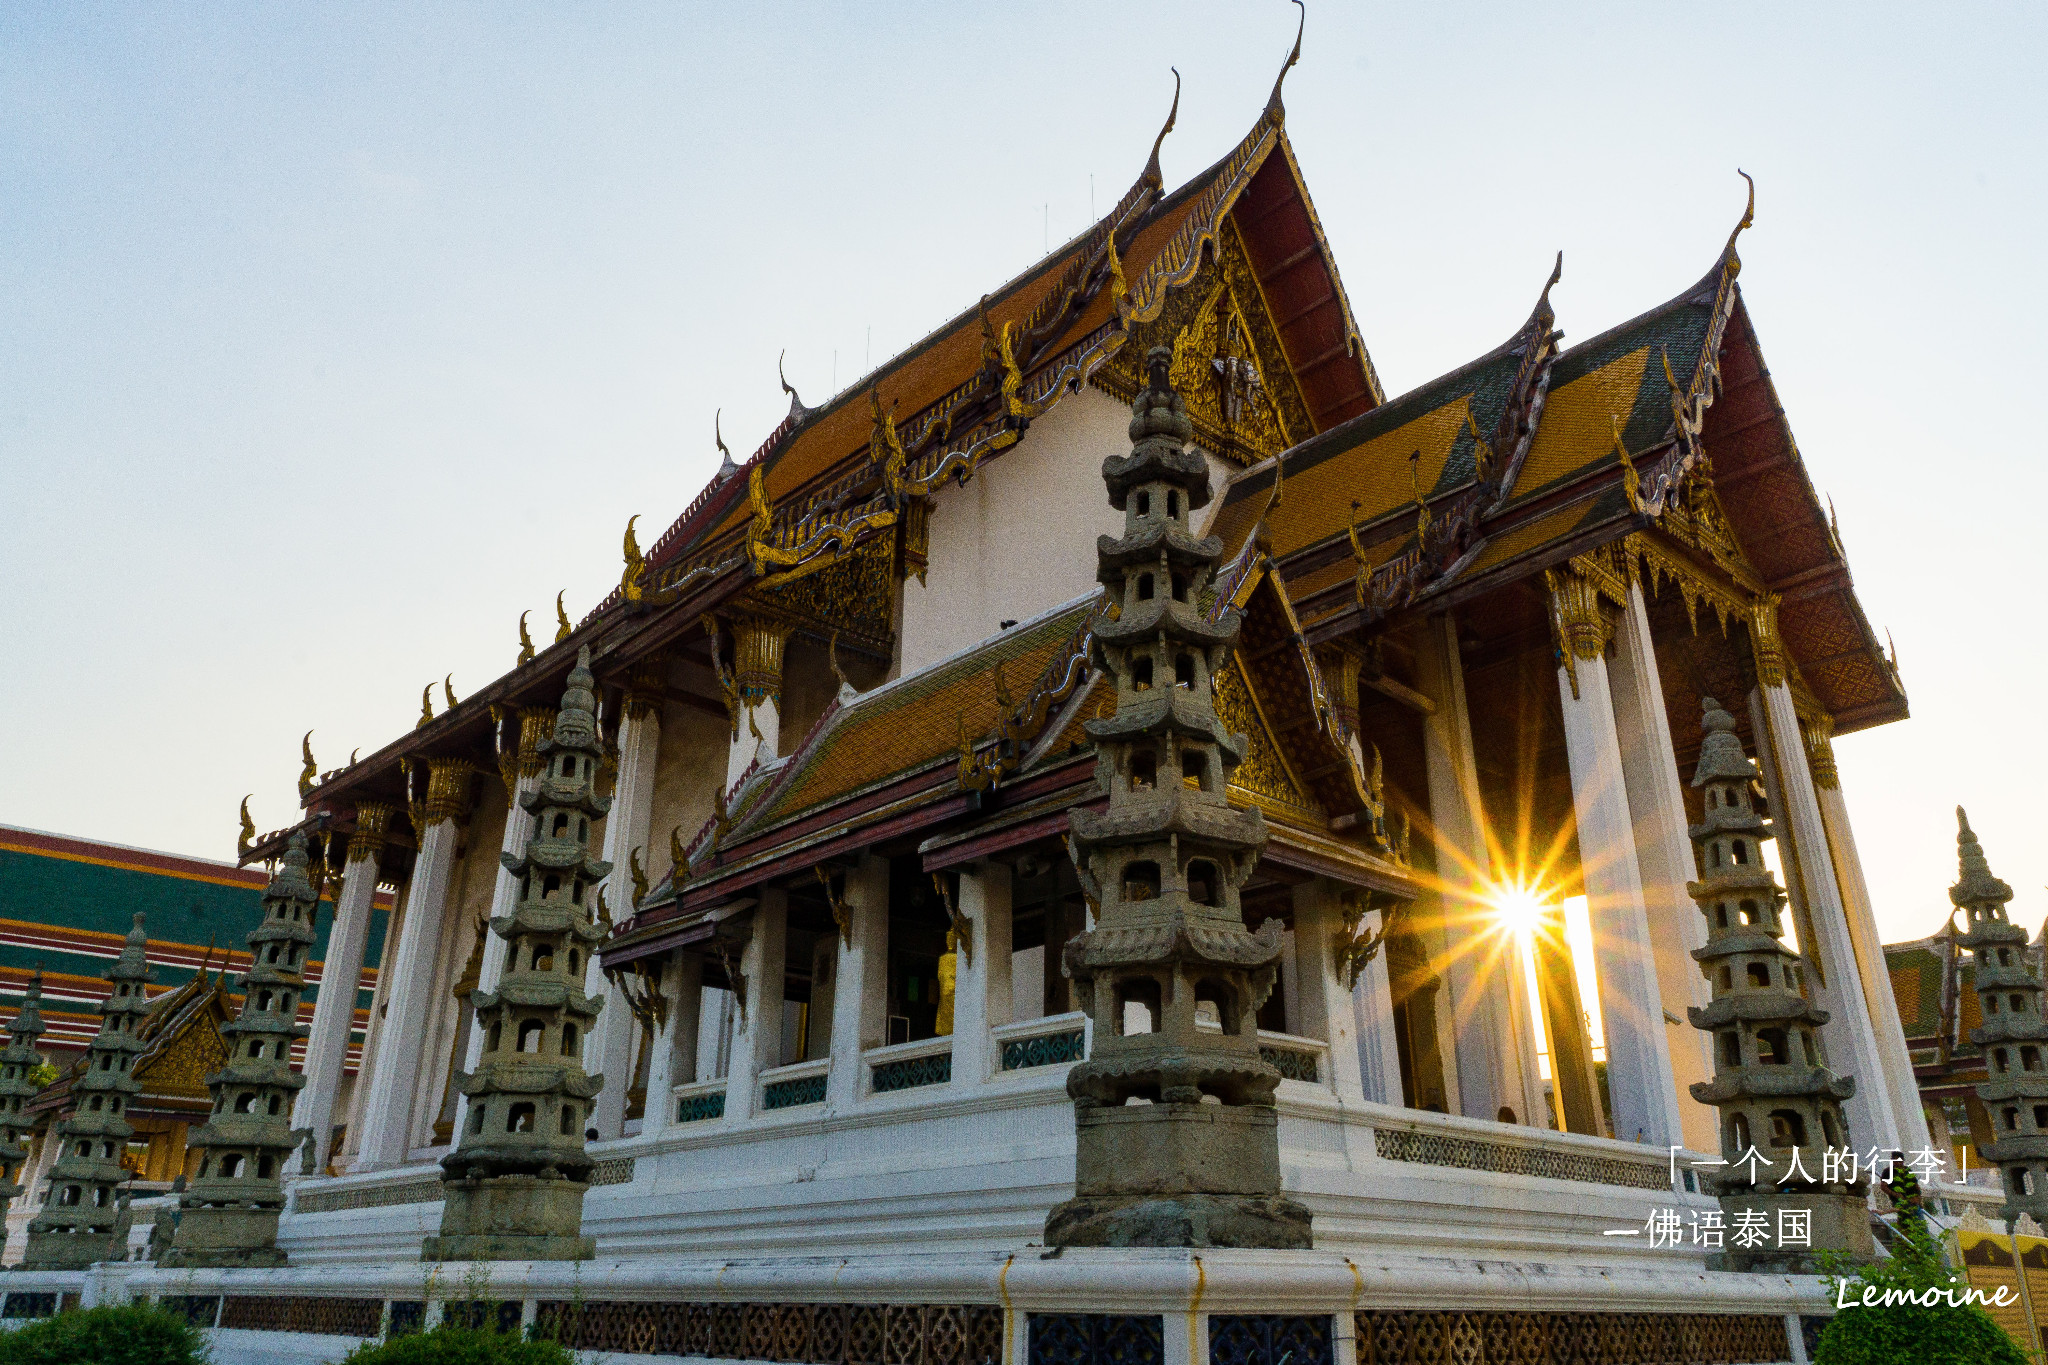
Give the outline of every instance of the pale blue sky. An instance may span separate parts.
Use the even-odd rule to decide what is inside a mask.
[[[625,518],[664,527],[713,469],[712,409],[743,456],[782,414],[774,358],[814,403],[1085,224],[1136,176],[1181,68],[1186,96],[1163,160],[1174,184],[1224,153],[1254,120],[1294,29],[1291,5],[1240,3],[1027,6],[12,5],[0,12],[0,625],[0,702],[14,719],[0,821],[227,857],[244,791],[266,829],[291,819],[299,734],[310,726],[323,768],[410,726],[422,684],[450,672],[465,695],[513,662],[519,611],[545,619],[560,588],[579,617],[615,580]],[[2038,580],[2048,479],[2030,410],[2043,360],[2043,12],[2037,5],[1313,5],[1302,64],[1288,79],[1289,128],[1375,362],[1396,393],[1494,346],[1524,315],[1561,247],[1560,326],[1581,339],[1675,294],[1704,273],[1740,210],[1739,164],[1760,184],[1743,280],[1762,343],[1816,483],[1833,498],[1867,612],[1896,635],[1915,718],[1837,746],[1886,937],[1938,928],[1954,870],[1952,805],[1964,801],[2030,928],[2048,911]]]

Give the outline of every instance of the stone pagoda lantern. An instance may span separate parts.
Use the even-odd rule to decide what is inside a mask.
[[[214,1097],[213,1113],[190,1139],[201,1151],[196,1177],[182,1196],[172,1248],[158,1262],[167,1267],[280,1266],[288,1259],[275,1245],[284,1202],[283,1167],[303,1136],[292,1132],[289,1123],[295,1096],[306,1080],[290,1066],[291,1043],[307,1034],[296,1022],[306,954],[313,942],[317,894],[308,877],[306,835],[294,831],[278,869],[262,895],[264,917],[247,938],[253,962],[240,983],[245,997],[238,1018],[221,1028],[228,1055],[221,1069],[205,1080]]]
[[[440,1235],[425,1240],[422,1260],[579,1260],[594,1257],[594,1239],[580,1234],[582,1207],[593,1162],[586,1152],[584,1134],[603,1079],[585,1073],[580,1052],[603,1002],[582,990],[589,956],[610,926],[588,907],[612,864],[590,856],[590,827],[611,805],[594,791],[602,751],[594,716],[594,683],[586,647],[571,672],[551,736],[536,745],[543,764],[538,784],[519,798],[536,819],[524,853],[503,855],[504,866],[521,879],[520,898],[509,914],[492,919],[488,928],[507,942],[504,970],[495,990],[476,990],[471,998],[486,1043],[476,1073],[457,1077],[468,1106],[457,1148],[442,1159],[445,1200]]]
[[[43,1208],[31,1222],[23,1258],[16,1269],[35,1270],[82,1269],[100,1261],[125,1259],[130,1220],[121,1188],[133,1175],[120,1162],[133,1131],[123,1113],[142,1086],[132,1073],[135,1059],[146,1049],[137,1032],[148,1006],[146,987],[154,972],[147,964],[144,916],[137,912],[118,958],[102,975],[113,987],[98,1007],[103,1023],[70,1087],[71,1116],[58,1123],[50,1139],[61,1147],[48,1175],[48,1187]]]
[[[1723,1166],[1706,1182],[1727,1213],[1726,1249],[1709,1263],[1730,1270],[1814,1273],[1816,1252],[1830,1250],[1864,1258],[1874,1255],[1867,1208],[1868,1179],[1823,1181],[1834,1168],[1824,1153],[1851,1145],[1840,1104],[1854,1093],[1855,1080],[1827,1069],[1820,1030],[1830,1016],[1805,997],[1804,964],[1781,940],[1783,893],[1761,857],[1767,827],[1751,802],[1758,772],[1743,751],[1730,714],[1706,697],[1701,752],[1692,785],[1702,792],[1703,820],[1689,829],[1701,876],[1686,888],[1707,920],[1708,942],[1693,952],[1713,990],[1709,1005],[1687,1009],[1692,1025],[1713,1035],[1714,1079],[1690,1086],[1694,1099],[1719,1109]],[[1764,1233],[1762,1241],[1742,1246],[1744,1215]]]
[[[25,1191],[21,1181],[29,1155],[24,1141],[31,1130],[25,1111],[40,1088],[32,1075],[44,1063],[35,1041],[47,1029],[40,1017],[41,976],[39,972],[30,986],[15,1019],[9,1024],[9,1043],[0,1053],[0,1183],[0,1233],[0,1245],[4,1245],[4,1221],[10,1201]]]
[[[1095,927],[1067,943],[1063,964],[1094,1024],[1093,1054],[1068,1073],[1077,1126],[1076,1195],[1049,1215],[1045,1239],[1053,1246],[1202,1246],[1308,1248],[1311,1216],[1300,1204],[1282,1198],[1274,1095],[1280,1076],[1259,1055],[1255,1012],[1273,987],[1282,926],[1269,919],[1255,936],[1245,928],[1239,897],[1266,839],[1262,815],[1228,805],[1228,777],[1245,755],[1246,738],[1222,731],[1213,708],[1212,676],[1229,658],[1241,622],[1236,610],[1210,610],[1220,540],[1193,536],[1189,517],[1212,497],[1204,456],[1185,447],[1193,427],[1168,375],[1172,353],[1161,347],[1148,354],[1149,384],[1133,404],[1131,452],[1103,461],[1111,506],[1125,514],[1124,535],[1100,539],[1098,577],[1108,592],[1109,611],[1094,629],[1093,662],[1115,685],[1115,715],[1088,721],[1108,809],[1071,812],[1071,851],[1083,889],[1099,910]]]
[[[1969,1035],[1982,1048],[1989,1079],[1976,1090],[1992,1122],[1997,1139],[1981,1148],[1983,1158],[2000,1166],[2006,1191],[2005,1218],[2014,1223],[2022,1212],[2048,1225],[2048,1023],[2042,1012],[2043,987],[2029,966],[2028,933],[2008,920],[2006,906],[2014,892],[1993,874],[1962,807],[1957,807],[1959,879],[1950,891],[1951,902],[1967,916],[1966,932],[1956,938],[1957,946],[1970,952],[1983,1023]]]

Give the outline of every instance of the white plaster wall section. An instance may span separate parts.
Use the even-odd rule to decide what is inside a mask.
[[[899,673],[909,676],[995,633],[1003,620],[1023,621],[1094,589],[1097,536],[1122,533],[1122,516],[1110,507],[1100,476],[1103,458],[1129,451],[1128,406],[1093,388],[1071,393],[1029,429],[1018,445],[992,459],[963,487],[949,481],[935,494],[930,530],[929,563],[924,588],[906,588]]]

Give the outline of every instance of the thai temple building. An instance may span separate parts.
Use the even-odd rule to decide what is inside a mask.
[[[1931,1141],[1830,743],[1908,715],[1903,683],[1857,599],[1843,545],[1805,470],[1739,285],[1741,232],[1640,315],[1568,344],[1551,272],[1468,364],[1399,396],[1385,393],[1288,138],[1280,83],[1239,142],[1177,188],[1134,134],[1135,179],[1100,222],[837,396],[789,415],[645,543],[629,523],[616,590],[485,686],[303,786],[300,821],[244,843],[245,863],[290,863],[303,844],[338,885],[319,909],[290,1126],[311,1144],[285,1165],[278,1269],[122,1269],[124,1292],[176,1294],[239,1341],[366,1335],[440,1319],[466,1259],[488,1262],[492,1296],[587,1351],[877,1365],[1206,1360],[1226,1365],[1805,1360],[1800,1319],[1829,1311],[1818,1282],[1703,1238],[1733,1130],[1717,1112],[1716,986],[1693,830],[1721,830],[1702,793],[1742,797],[1741,840],[1776,846],[1765,1003],[1814,1050],[1745,1052],[1742,1083],[1816,1068],[1805,1135],[1746,1130],[1766,1158],[1823,1141],[1912,1153]],[[1583,896],[1592,934],[1590,972],[1566,949],[1564,902]],[[1853,1181],[1828,1195],[1850,1223],[1889,1207]],[[1929,1195],[2000,1210],[2000,1191],[1935,1184]],[[71,1292],[73,1280],[17,1271],[18,1293]]]

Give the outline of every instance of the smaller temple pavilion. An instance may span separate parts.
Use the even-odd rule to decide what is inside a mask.
[[[203,1080],[225,1054],[219,1027],[232,1018],[240,1000],[228,990],[233,974],[249,965],[241,941],[259,914],[265,870],[0,825],[0,1026],[14,1017],[31,977],[42,972],[44,1033],[37,1044],[51,1068],[50,1079],[28,1108],[34,1123],[25,1193],[10,1205],[10,1257],[21,1251],[21,1231],[46,1193],[39,1178],[52,1155],[42,1138],[70,1112],[72,1081],[100,1021],[96,1011],[108,988],[100,973],[119,956],[134,913],[144,914],[151,980],[134,1073],[143,1086],[127,1111],[134,1132],[122,1161],[134,1173],[137,1196],[166,1190],[179,1175],[188,1173],[187,1132],[205,1119],[212,1102]],[[357,1014],[346,1069],[353,1071],[367,1017],[366,999]],[[316,983],[330,914],[322,913],[310,978]],[[317,992],[309,991],[300,1013],[310,1022]],[[380,896],[377,934],[389,910],[389,893]]]

